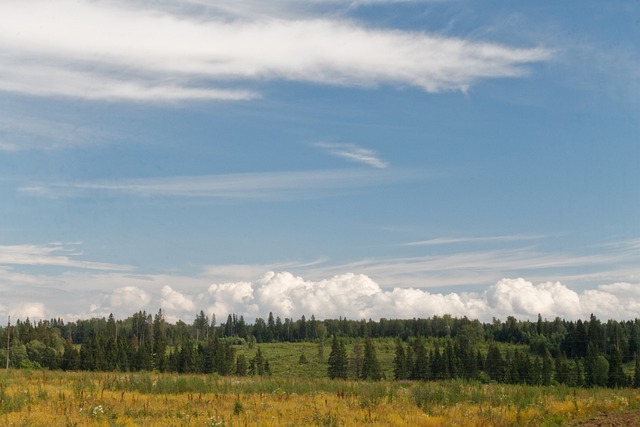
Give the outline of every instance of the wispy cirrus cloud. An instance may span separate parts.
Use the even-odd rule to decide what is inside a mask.
[[[330,170],[286,172],[245,173],[195,176],[179,176],[107,182],[38,183],[23,186],[18,190],[32,195],[48,197],[82,197],[97,193],[124,194],[165,197],[189,197],[234,200],[282,200],[321,197],[336,194],[343,194],[356,189],[380,185],[388,185],[426,178],[426,173],[413,171],[396,171],[392,173],[385,173],[375,170],[345,169],[347,170]]]
[[[109,136],[108,132],[68,122],[64,119],[45,118],[34,116],[19,116],[6,112],[0,118],[0,151],[7,151],[11,152],[29,150],[50,150],[81,147],[91,144],[98,144]]]
[[[77,258],[83,254],[74,247],[78,245],[57,243],[36,245],[32,244],[14,245],[0,245],[0,266],[20,265],[29,266],[51,266],[95,270],[103,270],[126,271],[134,269],[130,266],[81,260]],[[9,269],[4,269],[4,273],[9,273]]]
[[[260,95],[246,84],[274,80],[288,80],[330,85],[368,87],[382,85],[413,86],[428,92],[464,90],[481,79],[515,77],[527,74],[527,65],[548,60],[552,53],[542,47],[519,48],[410,31],[368,28],[355,21],[339,18],[313,16],[294,19],[273,16],[224,18],[177,9],[165,2],[149,7],[148,2],[82,1],[62,0],[58,2],[10,0],[0,3],[0,52],[4,60],[0,63],[0,91],[37,96],[59,96],[96,100],[153,102],[195,100],[249,100]]]
[[[539,250],[534,247],[495,247],[481,248],[467,247],[453,252],[433,253],[425,255],[401,256],[389,256],[366,258],[347,263],[327,264],[300,270],[306,275],[314,277],[336,274],[346,271],[366,274],[374,278],[383,286],[418,287],[464,286],[476,286],[494,282],[502,277],[526,276],[537,281],[557,280],[577,286],[593,285],[602,283],[629,282],[640,282],[639,253],[634,245],[636,241],[630,240],[604,245],[597,250],[597,254]]]
[[[442,237],[419,241],[405,243],[404,246],[434,246],[456,244],[478,243],[499,242],[510,242],[532,240],[540,239],[546,237],[541,235],[504,235],[502,236],[467,237]]]
[[[354,162],[364,164],[376,168],[382,169],[387,168],[388,165],[386,161],[382,160],[374,150],[367,149],[355,144],[335,143],[319,142],[314,144],[316,146],[326,150],[332,155],[341,158]]]

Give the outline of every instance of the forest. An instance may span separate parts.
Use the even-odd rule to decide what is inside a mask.
[[[73,371],[133,372],[144,371],[188,373],[215,373],[221,375],[270,375],[270,362],[259,346],[265,343],[315,343],[329,378],[380,380],[384,379],[433,381],[451,379],[463,379],[512,384],[543,385],[561,384],[578,387],[640,387],[640,320],[602,322],[593,315],[587,320],[568,321],[558,318],[552,320],[522,321],[509,317],[504,321],[497,319],[487,323],[444,315],[421,319],[350,320],[346,318],[318,320],[314,317],[284,320],[269,313],[267,320],[260,318],[248,324],[243,316],[229,315],[225,322],[217,323],[215,315],[210,317],[201,311],[190,324],[182,321],[169,323],[160,309],[155,315],[141,311],[123,320],[116,320],[113,316],[68,322],[58,319],[31,321],[27,319],[0,329],[0,342],[8,344],[0,353],[1,361],[7,360],[8,367]],[[391,340],[393,357],[387,370],[379,361],[376,347]],[[252,349],[250,358],[237,348]],[[302,352],[299,363],[305,363],[306,355]]]

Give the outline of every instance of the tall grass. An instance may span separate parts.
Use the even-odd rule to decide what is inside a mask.
[[[537,387],[452,381],[426,383],[400,382],[333,381],[326,379],[303,379],[287,377],[222,377],[215,375],[184,375],[149,373],[130,374],[30,371],[0,371],[0,426],[30,425],[179,426],[201,425],[236,426],[356,426],[374,425],[397,426],[521,426],[556,426],[570,424],[596,413],[635,410],[640,409],[640,391],[629,389],[576,389],[565,387]]]

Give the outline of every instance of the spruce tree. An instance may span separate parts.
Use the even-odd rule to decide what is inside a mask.
[[[354,345],[352,351],[351,358],[348,359],[348,370],[351,377],[359,380],[362,376],[363,356],[362,351],[362,347],[359,340],[357,340]]]
[[[423,341],[421,337],[417,337],[414,341],[412,345],[414,351],[415,357],[414,365],[412,371],[412,379],[425,381],[429,379],[429,361],[427,355],[426,349]]]
[[[550,352],[546,349],[542,360],[541,381],[541,385],[547,386],[551,384],[553,376],[554,364]]]
[[[395,351],[395,355],[393,361],[393,368],[394,376],[395,380],[403,380],[408,379],[407,361],[403,345],[401,340],[397,337],[396,342]]]
[[[346,349],[343,342],[333,335],[332,346],[328,361],[328,376],[332,379],[338,378],[339,379],[347,379],[348,363]]]
[[[640,388],[640,357],[638,353],[636,353],[634,359],[634,368],[635,368],[633,380],[633,387],[636,388]]]
[[[499,382],[503,382],[505,379],[505,362],[499,349],[496,344],[492,342],[489,346],[485,363],[486,367],[486,371],[490,378],[495,381]]]
[[[153,365],[158,371],[163,372],[167,369],[167,364],[166,353],[167,345],[165,333],[166,326],[162,309],[160,309],[154,318],[153,327],[153,347],[152,351],[153,357]]]
[[[244,354],[239,354],[237,358],[236,365],[236,374],[239,376],[246,376],[247,374],[247,368],[248,370],[246,358]]]
[[[623,387],[627,385],[627,378],[623,370],[622,356],[617,346],[614,346],[611,352],[609,359],[610,367],[609,365],[608,386],[614,388]]]
[[[382,374],[380,366],[372,339],[368,336],[365,340],[364,356],[363,361],[361,377],[363,379],[379,380],[382,378]]]
[[[436,342],[435,347],[433,352],[433,356],[430,360],[431,364],[431,374],[433,379],[439,380],[447,378],[447,370],[445,360],[443,356],[438,342]]]

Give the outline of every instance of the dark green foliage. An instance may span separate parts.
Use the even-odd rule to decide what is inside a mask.
[[[444,379],[448,377],[448,372],[445,360],[441,350],[438,342],[436,342],[435,347],[430,358],[431,374],[432,378],[438,380]]]
[[[414,357],[411,372],[411,379],[424,381],[429,380],[429,361],[426,348],[424,342],[421,337],[417,337],[412,344],[413,353]]]
[[[81,368],[79,351],[70,344],[66,342],[65,344],[64,351],[61,364],[61,369],[68,371],[75,371]]]
[[[333,335],[332,346],[328,361],[328,369],[327,373],[330,379],[346,379],[348,372],[348,361],[346,349],[343,342]]]
[[[382,378],[382,374],[379,362],[377,358],[375,347],[373,341],[370,337],[366,337],[365,342],[364,355],[362,367],[361,378],[364,379],[379,380]]]
[[[363,360],[363,356],[361,343],[358,339],[353,347],[351,356],[349,359],[349,374],[351,378],[358,379],[362,378]]]
[[[634,359],[634,368],[633,387],[636,388],[640,388],[640,356],[636,352]]]
[[[614,388],[624,387],[628,385],[628,380],[623,370],[621,353],[616,346],[610,351],[609,361],[608,386]]]
[[[248,368],[246,358],[244,354],[240,354],[237,358],[236,363],[236,375],[241,376],[246,376],[248,372]]]
[[[563,353],[555,359],[555,379],[558,383],[570,385],[571,383],[572,367],[570,362]]]
[[[492,342],[488,349],[485,365],[486,363],[486,371],[491,379],[497,382],[503,382],[505,379],[505,362],[501,353],[497,345]]]
[[[409,378],[410,373],[410,369],[407,360],[402,342],[398,337],[395,345],[395,353],[393,363],[393,371],[395,380],[405,380]]]
[[[303,353],[298,354],[298,362],[314,366],[325,361],[323,353],[324,341],[328,334],[343,337],[331,351],[327,373],[333,378],[375,378],[391,371],[396,379],[439,380],[453,378],[488,380],[518,384],[625,387],[631,385],[640,387],[640,363],[635,355],[640,351],[640,320],[602,322],[593,315],[586,320],[566,321],[559,318],[549,321],[538,316],[537,321],[519,321],[513,317],[488,323],[445,315],[424,319],[349,320],[344,318],[319,320],[314,317],[295,319],[277,317],[270,313],[267,322],[258,317],[253,325],[246,323],[243,316],[229,315],[226,322],[216,326],[214,313],[210,318],[201,310],[191,324],[181,321],[169,325],[160,309],[154,317],[142,310],[123,320],[117,320],[112,316],[65,323],[61,318],[35,322],[18,320],[11,328],[10,367],[103,371],[160,371],[204,373],[268,375],[271,366],[259,349],[253,357],[242,355],[236,359],[233,345],[249,345],[250,349],[261,342],[278,341],[295,342],[306,341],[318,346],[318,357],[310,358]],[[383,366],[377,361],[375,345],[385,345],[381,359]],[[346,356],[345,340],[353,345],[350,359]],[[378,338],[397,338],[395,346]],[[0,337],[7,337],[7,329],[0,327]],[[637,367],[630,366],[636,360]]]
[[[547,386],[551,384],[553,378],[554,370],[554,363],[550,353],[547,349],[542,359],[541,372],[540,378],[541,380],[541,385]]]
[[[250,360],[248,372],[251,375],[261,375],[259,376],[267,375],[271,375],[270,367],[268,359],[265,358],[260,348],[258,348],[255,356]]]
[[[166,330],[166,324],[162,310],[159,310],[154,319],[153,326],[153,336],[152,359],[153,366],[160,372],[167,370],[167,360],[166,353],[167,349]]]

